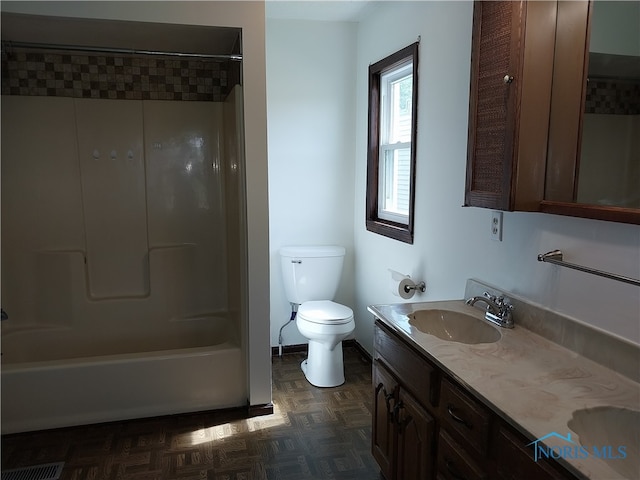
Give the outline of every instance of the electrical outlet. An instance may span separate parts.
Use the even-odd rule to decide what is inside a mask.
[[[491,232],[490,230],[491,239],[498,241],[502,241],[502,226],[503,212],[499,211],[492,211],[491,216]]]

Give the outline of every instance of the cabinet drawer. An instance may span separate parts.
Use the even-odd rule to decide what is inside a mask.
[[[439,405],[440,411],[440,417],[447,428],[461,442],[466,443],[483,456],[487,454],[490,430],[490,412],[478,402],[448,380],[443,378],[441,389],[441,393]]]
[[[449,480],[457,480],[461,479],[470,480],[483,480],[488,478],[487,474],[471,459],[473,458],[442,429],[439,436],[437,462],[438,478]]]
[[[435,386],[435,370],[425,359],[420,356],[401,340],[386,330],[380,324],[376,322],[375,335],[375,358],[381,357],[383,362],[398,378],[408,391],[422,404],[426,406],[434,405],[432,390]]]

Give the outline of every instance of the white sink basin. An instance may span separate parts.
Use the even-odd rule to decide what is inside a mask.
[[[427,309],[417,311],[409,315],[409,324],[421,332],[435,336],[443,340],[469,344],[492,343],[498,341],[501,337],[500,332],[484,320],[475,317],[458,311],[438,309]]]
[[[627,458],[620,458],[600,459],[609,465],[615,471],[626,478],[633,479],[638,479],[640,474],[639,454],[640,450],[640,411],[620,407],[604,406],[573,411],[572,418],[566,425],[579,436],[579,443],[588,450],[591,455],[593,447],[603,448],[611,446],[613,456],[621,456],[618,447],[623,447]]]

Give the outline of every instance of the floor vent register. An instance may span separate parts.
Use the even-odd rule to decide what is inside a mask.
[[[2,472],[1,476],[1,480],[58,480],[63,470],[64,462],[59,462],[55,463],[51,463],[31,466],[14,469]]]

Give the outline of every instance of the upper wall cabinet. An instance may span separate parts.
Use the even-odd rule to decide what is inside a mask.
[[[475,2],[472,46],[468,152],[465,205],[505,210],[537,211],[606,220],[640,224],[640,1],[594,1],[568,1]]]
[[[538,211],[543,197],[551,93],[552,85],[557,2],[519,1],[475,1],[474,6],[468,148],[465,205],[505,210]]]

